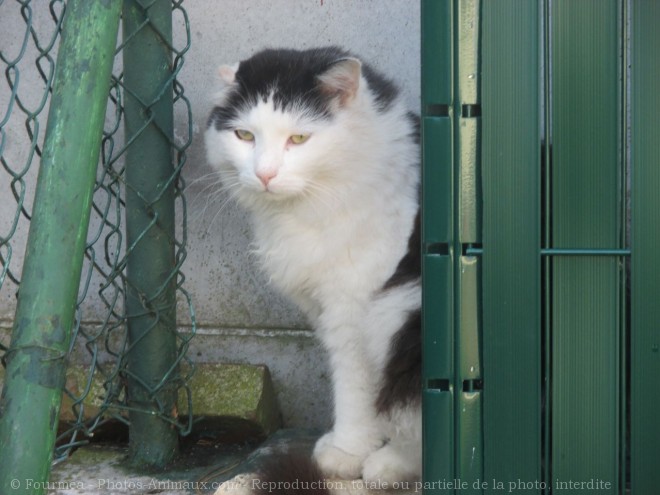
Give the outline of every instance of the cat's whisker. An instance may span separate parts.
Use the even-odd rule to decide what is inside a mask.
[[[330,187],[317,181],[308,181],[306,190],[314,194],[313,198],[317,199],[323,203],[325,207],[331,210],[335,208],[341,203],[341,198],[339,194]]]
[[[202,193],[198,194],[191,200],[191,204],[195,205],[195,209],[197,212],[192,220],[196,222],[204,218],[208,209],[215,203],[217,199],[223,196],[223,190],[219,188],[210,194],[202,196]],[[200,204],[202,199],[204,200],[203,204]]]
[[[198,183],[206,180],[210,177],[215,177],[213,176],[220,177],[222,173],[218,170],[217,170],[205,174],[199,177],[197,177],[193,179],[188,178],[187,187],[189,187]]]
[[[226,182],[223,178],[217,177],[209,180],[208,177],[205,181],[206,183],[199,189],[194,191],[194,193],[190,198],[191,203],[196,204],[200,199],[204,198],[208,201],[209,195],[213,195],[216,191],[221,190],[225,187],[225,182]]]
[[[188,188],[193,184],[199,183],[203,181],[208,183],[204,185],[201,189],[197,191],[191,200],[194,203],[199,197],[203,195],[210,189],[216,188],[221,189],[225,188],[225,184],[231,177],[230,175],[225,177],[222,176],[220,172],[212,172],[205,175],[196,179],[188,184],[187,187]]]
[[[203,208],[202,207],[194,219],[195,222],[200,221],[205,218],[211,206],[215,205],[220,199],[222,202],[215,212],[205,232],[207,235],[218,217],[235,197],[235,193],[241,186],[240,182],[237,179],[238,175],[237,173],[233,181],[223,180],[222,182],[217,181],[205,187],[203,191],[205,192],[210,188],[220,184],[221,187],[219,187],[210,194],[206,196],[206,201]]]
[[[323,202],[318,198],[318,194],[311,188],[307,188],[303,190],[303,196],[307,199],[311,199],[308,203],[314,211],[317,216],[322,216],[318,206],[317,202]],[[328,204],[324,204],[325,207],[328,208]]]
[[[306,197],[309,199],[308,204],[313,210],[315,215],[319,217],[322,217],[335,212],[333,207],[324,199],[319,195],[319,193],[312,190],[307,190]]]
[[[208,234],[213,226],[216,220],[229,204],[233,204],[235,198],[230,194],[228,194],[224,201],[217,210],[214,215],[210,222],[208,227],[205,233]]]

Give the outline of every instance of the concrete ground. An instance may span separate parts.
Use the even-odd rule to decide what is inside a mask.
[[[118,494],[145,495],[149,494],[170,495],[200,495],[204,494],[233,495],[249,495],[258,482],[249,475],[276,449],[287,448],[296,452],[309,454],[319,432],[306,430],[280,430],[261,444],[255,444],[252,439],[235,437],[230,443],[222,436],[201,436],[184,445],[180,459],[164,473],[146,474],[126,465],[127,449],[125,445],[101,444],[91,445],[78,449],[71,457],[55,466],[47,487],[47,494],[68,495],[103,495]],[[407,494],[415,492],[413,484],[404,489],[385,491],[376,486],[367,487],[362,480],[324,480],[325,485],[335,495],[382,495],[386,493]],[[268,492],[284,494],[287,487],[273,487]],[[304,493],[307,489],[301,486],[299,493]]]

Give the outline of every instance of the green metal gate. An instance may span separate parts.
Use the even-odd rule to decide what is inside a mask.
[[[425,490],[463,493],[598,493],[652,495],[660,491],[660,328],[660,264],[653,258],[660,250],[660,95],[655,86],[660,79],[660,1],[646,0],[424,0],[422,14],[424,189],[424,328]]]

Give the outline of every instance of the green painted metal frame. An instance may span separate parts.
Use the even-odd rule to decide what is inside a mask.
[[[124,48],[125,130],[127,136],[134,136],[126,151],[126,229],[129,254],[127,266],[127,307],[129,340],[128,365],[128,386],[130,414],[129,457],[134,465],[157,469],[164,468],[178,454],[178,432],[176,425],[177,382],[173,379],[177,373],[176,310],[175,231],[175,177],[171,144],[173,137],[172,8],[170,0],[148,1],[124,0],[123,14]],[[165,419],[169,413],[171,421]]]
[[[75,309],[77,298],[100,148],[121,6],[121,0],[108,1],[68,0],[66,9],[45,139],[11,344],[6,356],[5,384],[0,401],[0,493],[42,493],[50,471]],[[34,480],[32,488],[26,487],[26,480]]]
[[[582,491],[569,482],[595,480],[599,493],[644,495],[656,492],[660,482],[660,429],[656,421],[660,411],[660,333],[657,329],[660,288],[660,228],[660,98],[654,86],[660,78],[660,36],[655,23],[660,17],[660,3],[649,0],[519,1],[422,1],[423,213],[425,491],[444,491],[433,481],[459,480],[461,493],[481,493],[514,489],[534,493]]]
[[[480,259],[462,253],[463,244],[480,242],[480,208],[478,164],[478,93],[479,0],[422,1],[422,31],[423,35],[422,68],[423,212],[423,250],[424,406],[425,453],[424,476],[425,492],[448,491],[444,481],[460,478],[463,493],[477,493],[473,486],[482,478],[482,409],[479,299]]]

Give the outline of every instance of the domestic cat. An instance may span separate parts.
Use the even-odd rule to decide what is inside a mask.
[[[218,171],[227,190],[251,215],[258,260],[273,284],[290,297],[306,314],[329,356],[334,392],[334,427],[315,444],[313,457],[324,476],[392,483],[421,477],[421,315],[419,202],[420,167],[418,118],[406,110],[396,86],[352,54],[334,46],[300,51],[285,49],[266,49],[233,66],[222,66],[219,70],[222,85],[209,119],[205,137],[209,163]]]

